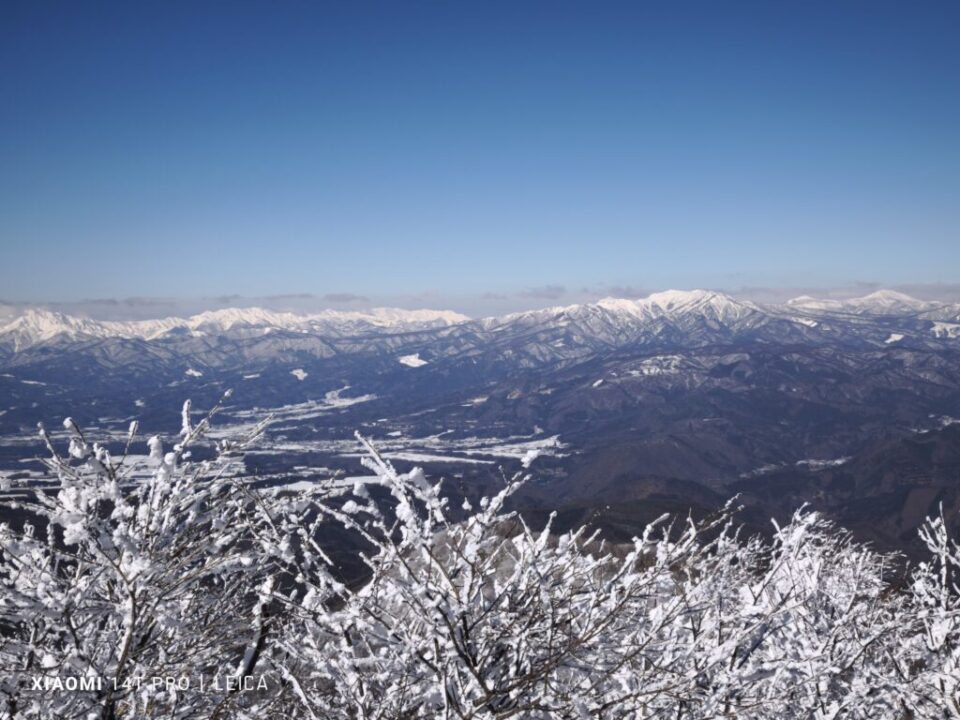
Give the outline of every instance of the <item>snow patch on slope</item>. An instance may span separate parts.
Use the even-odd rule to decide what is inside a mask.
[[[398,362],[408,367],[415,368],[421,367],[427,365],[428,361],[421,359],[418,352],[414,354],[406,355],[398,358]]]
[[[933,322],[932,332],[936,338],[944,338],[955,339],[960,338],[960,324],[941,322]]]

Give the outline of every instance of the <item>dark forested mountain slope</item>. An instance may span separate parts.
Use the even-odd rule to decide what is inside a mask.
[[[886,291],[844,302],[800,298],[780,306],[763,306],[707,291],[670,291],[639,300],[616,300],[475,320],[442,311],[383,311],[304,316],[247,309],[152,321],[105,323],[32,309],[0,326],[0,473],[21,480],[36,471],[34,429],[39,420],[55,426],[66,414],[103,433],[115,432],[136,416],[152,432],[175,432],[179,407],[188,396],[197,407],[209,406],[230,386],[236,389],[221,422],[240,425],[273,410],[272,442],[281,448],[253,460],[271,479],[303,479],[328,470],[358,471],[350,434],[357,428],[383,443],[398,465],[423,464],[430,473],[448,476],[467,493],[499,481],[498,466],[512,467],[527,453],[540,454],[523,501],[531,507],[562,507],[570,519],[604,511],[608,528],[628,534],[658,509],[710,508],[741,491],[748,511],[785,513],[809,501],[885,547],[909,547],[917,522],[943,501],[956,518],[960,419],[960,307],[922,301]]]

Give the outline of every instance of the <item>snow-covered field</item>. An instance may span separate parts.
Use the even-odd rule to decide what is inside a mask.
[[[263,440],[251,448],[248,456],[264,466],[249,481],[268,484],[335,483],[335,487],[352,485],[363,453],[359,442],[352,434],[354,428],[373,439],[386,459],[425,467],[430,472],[440,475],[470,468],[497,468],[502,465],[527,466],[538,457],[564,457],[571,452],[558,435],[548,435],[538,427],[528,434],[478,435],[447,430],[423,433],[422,413],[415,413],[391,422],[386,419],[353,423],[345,413],[378,399],[375,394],[360,392],[346,385],[315,398],[273,407],[238,407],[227,404],[214,418],[205,446],[251,433],[264,418],[270,418]],[[57,487],[38,458],[46,455],[36,432],[25,431],[0,437],[0,480],[0,489],[7,498],[23,488]],[[122,482],[128,484],[141,482],[156,470],[156,462],[146,454],[146,438],[158,430],[151,427],[135,438],[125,459]],[[91,442],[99,442],[122,448],[126,442],[131,418],[102,417],[82,429]],[[49,429],[54,443],[66,454],[67,433],[58,426]],[[168,448],[177,440],[173,427],[168,434],[160,434]],[[487,398],[479,397],[470,402],[481,405]],[[199,420],[200,412],[192,412],[194,421]]]

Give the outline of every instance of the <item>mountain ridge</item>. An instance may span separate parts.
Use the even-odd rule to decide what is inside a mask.
[[[366,326],[383,330],[433,327],[453,324],[470,320],[467,316],[451,311],[427,310],[405,310],[394,308],[375,308],[367,312],[325,310],[319,313],[300,314],[255,308],[228,308],[200,313],[185,318],[171,317],[153,320],[119,321],[115,320],[99,321],[50,310],[30,308],[0,326],[0,342],[6,339],[15,352],[63,336],[71,339],[116,338],[155,340],[174,330],[185,330],[196,333],[229,331],[240,328],[280,329],[322,332],[336,331],[337,327]]]
[[[129,321],[99,321],[41,309],[29,309],[0,327],[0,364],[45,362],[49,354],[76,348],[99,354],[107,365],[133,350],[118,345],[141,342],[172,360],[233,367],[248,362],[286,361],[354,354],[408,356],[419,352],[425,361],[459,357],[487,357],[522,367],[575,362],[596,354],[621,349],[692,348],[739,340],[781,343],[859,345],[863,347],[920,345],[938,347],[960,341],[960,305],[929,303],[890,290],[846,301],[798,299],[782,304],[760,304],[710,290],[668,290],[637,299],[604,298],[597,301],[476,319],[452,311],[379,308],[367,311],[324,311],[306,315],[255,308],[227,308],[182,318]]]

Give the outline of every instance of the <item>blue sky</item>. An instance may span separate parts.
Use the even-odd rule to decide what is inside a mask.
[[[275,2],[0,3],[0,298],[11,301],[309,293],[348,306],[351,296],[455,307],[553,302],[591,292],[629,292],[670,287],[831,287],[861,283],[898,284],[957,283],[960,258],[960,4],[953,2],[713,2],[698,3],[370,3]]]

